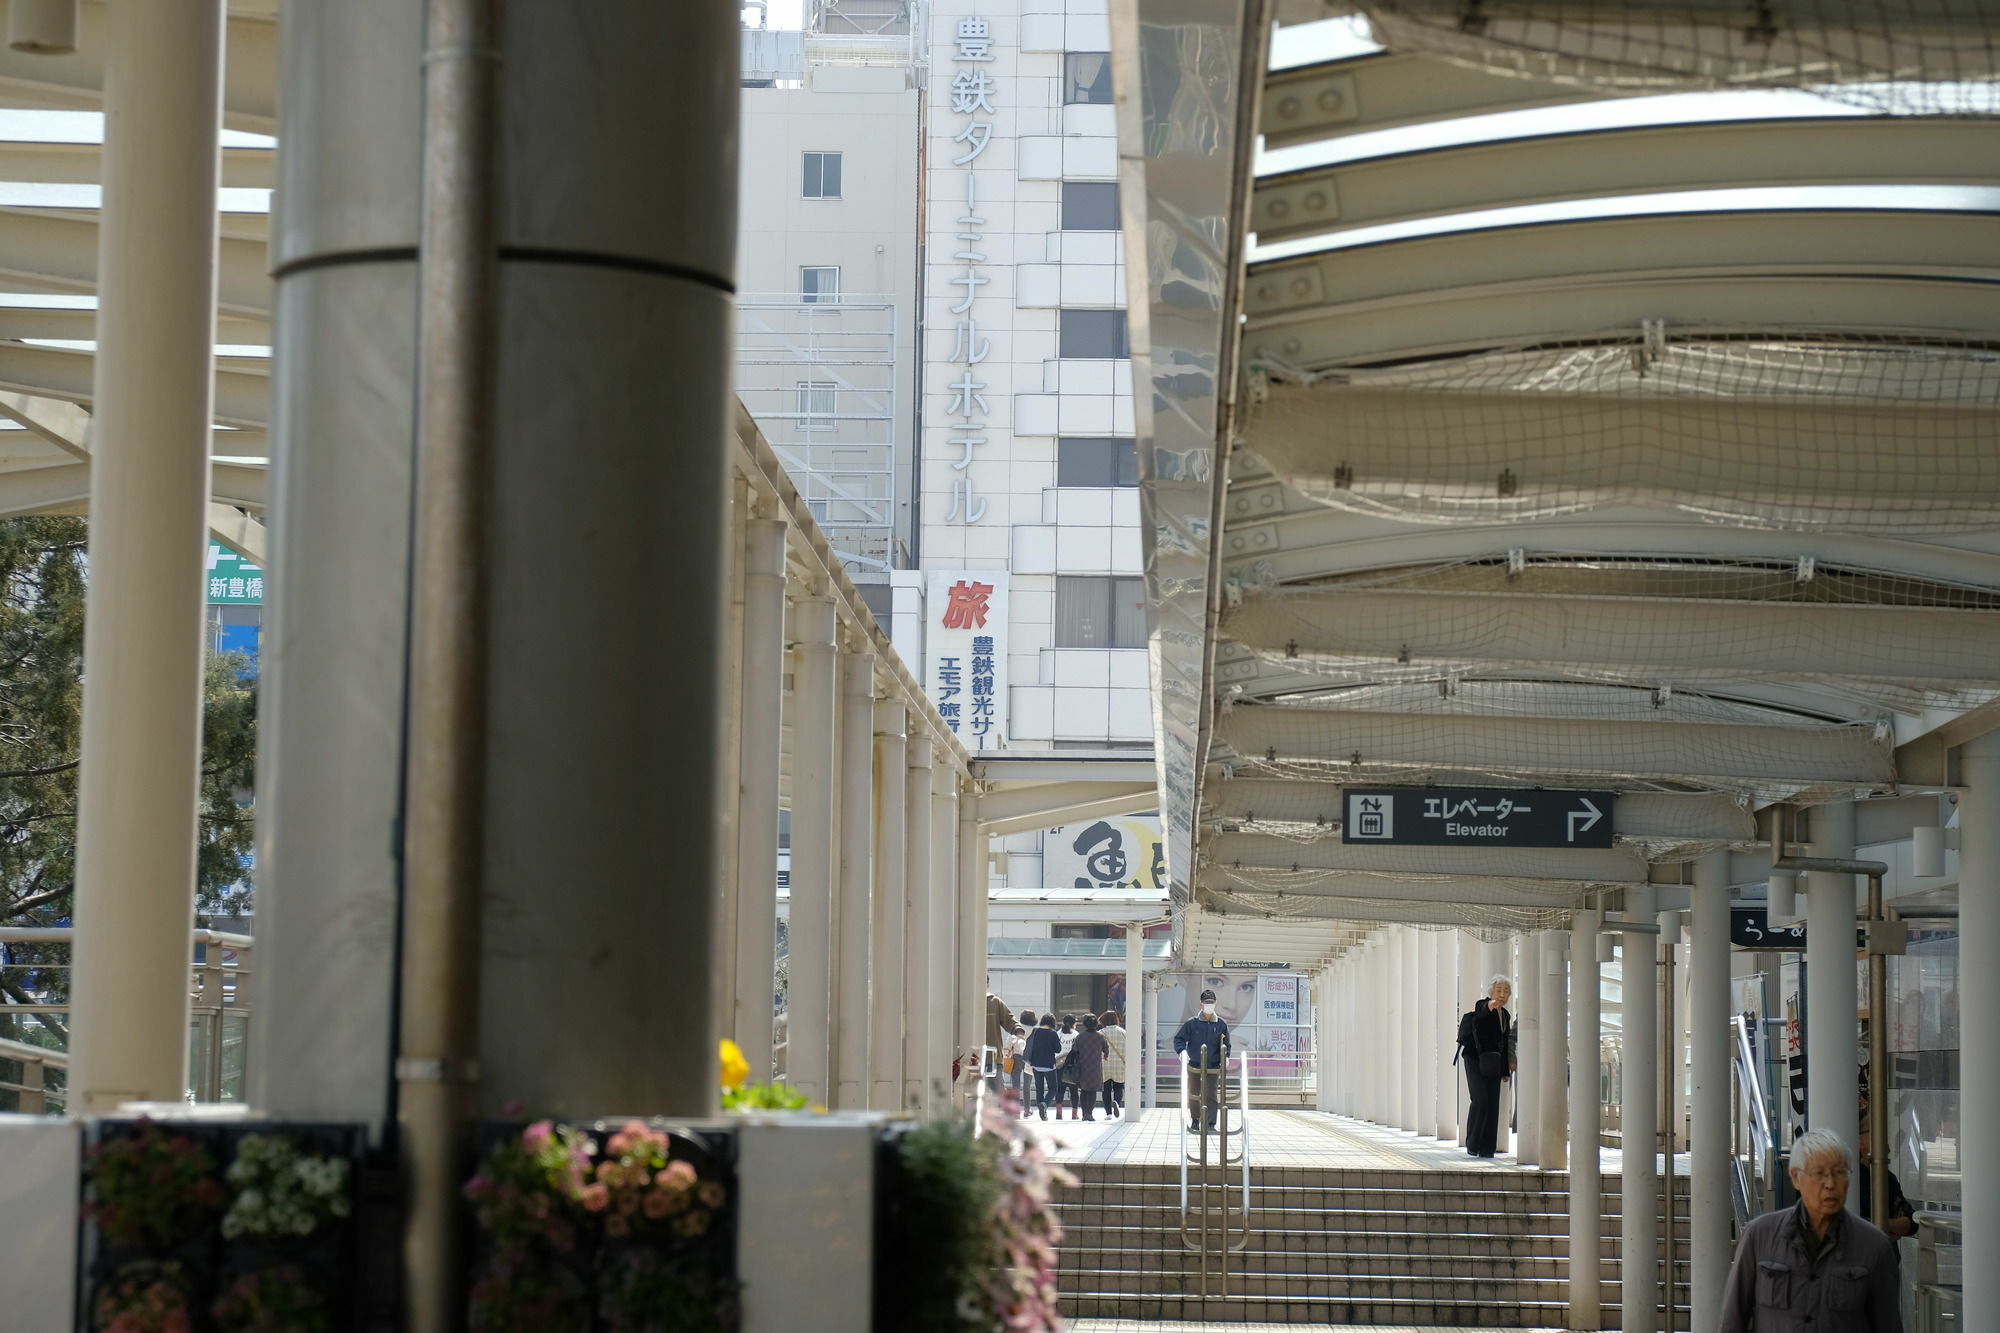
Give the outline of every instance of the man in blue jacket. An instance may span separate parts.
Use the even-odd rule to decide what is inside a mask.
[[[1210,1096],[1203,1096],[1203,1080],[1195,1072],[1196,1068],[1221,1066],[1228,1058],[1230,1043],[1228,1024],[1216,1012],[1216,992],[1206,988],[1200,994],[1201,1012],[1182,1023],[1174,1038],[1174,1048],[1177,1054],[1186,1054],[1189,1060],[1188,1089],[1191,1105],[1203,1108],[1207,1128],[1212,1131],[1216,1128],[1217,1103],[1220,1099],[1222,1075],[1214,1079]],[[1190,1132],[1199,1132],[1201,1125],[1198,1121],[1189,1125]]]

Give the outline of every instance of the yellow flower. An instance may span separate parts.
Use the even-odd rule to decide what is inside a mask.
[[[722,1086],[728,1089],[739,1089],[746,1080],[750,1071],[748,1063],[739,1047],[732,1040],[725,1038],[720,1041],[720,1075]]]

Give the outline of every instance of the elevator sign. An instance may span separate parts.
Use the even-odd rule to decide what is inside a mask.
[[[1495,846],[1603,849],[1613,845],[1613,792],[1444,788],[1348,789],[1344,792],[1345,813],[1341,837],[1346,844],[1430,846]]]

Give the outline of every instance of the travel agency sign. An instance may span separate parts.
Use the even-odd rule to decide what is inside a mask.
[[[1008,703],[1006,637],[1008,622],[1008,574],[1004,570],[934,571],[927,573],[925,647],[926,690],[942,717],[970,751],[1004,748]]]

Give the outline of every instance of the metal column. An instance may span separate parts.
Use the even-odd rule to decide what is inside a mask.
[[[930,1056],[926,1064],[932,1114],[948,1113],[957,1090],[950,1081],[957,1037],[956,1018],[959,970],[957,949],[958,885],[957,823],[958,774],[944,762],[937,763],[933,775],[933,820],[930,910]]]
[[[1594,1330],[1601,1328],[1600,1265],[1601,1200],[1600,1141],[1600,970],[1596,943],[1602,914],[1596,911],[1577,911],[1573,916],[1570,956],[1569,1187],[1569,1329]]]
[[[1455,928],[1437,931],[1433,945],[1436,955],[1436,1000],[1439,1018],[1438,1034],[1440,1057],[1438,1064],[1434,1112],[1437,1138],[1443,1142],[1456,1142],[1459,1128],[1457,1087],[1462,1078],[1457,1066],[1452,1063],[1457,1025],[1465,1006],[1459,1004],[1458,965],[1460,933]]]
[[[1539,933],[1529,932],[1515,937],[1517,963],[1513,973],[1518,1032],[1518,1070],[1514,1079],[1518,1127],[1516,1157],[1521,1164],[1545,1165],[1542,1150],[1541,1070],[1550,1061],[1546,1051],[1546,1028],[1541,1000],[1541,941]]]
[[[776,982],[777,858],[784,694],[787,524],[780,520],[752,518],[746,527],[743,560],[745,590],[743,672],[741,690],[737,873],[735,984],[731,1033],[744,1052],[755,1082],[771,1079],[774,1068],[774,1026]]]
[[[976,791],[967,790],[959,799],[957,858],[958,911],[956,925],[959,1018],[958,1043],[966,1072],[977,1076],[986,1032],[987,961],[986,908],[988,893],[988,838],[979,825],[979,799]]]
[[[840,788],[838,794],[839,843],[833,998],[834,1093],[830,1105],[839,1110],[867,1109],[870,1074],[870,989],[873,924],[872,861],[875,839],[874,821],[876,810],[874,770],[875,741],[874,654],[869,651],[848,651],[841,654],[842,692],[839,738]]]
[[[1451,1029],[1455,1020],[1441,1013],[1438,979],[1439,959],[1438,941],[1443,932],[1426,929],[1417,933],[1417,971],[1416,1038],[1412,1048],[1416,1062],[1417,1092],[1416,1117],[1411,1127],[1416,1133],[1435,1136],[1439,1128],[1437,1112],[1440,1072],[1449,1068]]]
[[[1833,1131],[1852,1152],[1858,1151],[1859,1101],[1858,989],[1855,938],[1857,915],[1856,877],[1852,874],[1814,871],[1806,873],[1807,905],[1806,980],[1807,1127]],[[1855,806],[1845,801],[1810,809],[1810,855],[1827,858],[1853,858],[1855,847]],[[1859,1187],[1848,1192],[1847,1208],[1859,1214]]]
[[[836,857],[835,821],[838,666],[835,605],[830,596],[816,594],[795,602],[793,617],[796,635],[792,725],[787,1080],[813,1104],[830,1104],[832,989]]]
[[[1989,733],[1969,741],[1961,750],[1960,855],[1960,958],[1968,963],[1959,972],[1962,1014],[2000,1013],[2000,940],[2000,735]],[[1968,1186],[1963,1195],[1964,1253],[1967,1257],[2000,1253],[2000,1139],[2000,1047],[1977,1036],[1961,1045],[1960,1137],[1961,1169]],[[2000,1263],[1968,1261],[1964,1270],[1962,1329],[2000,1328]]]
[[[1140,1102],[1129,1086],[1140,1068],[1144,1041],[1142,1028],[1143,1006],[1134,1006],[1143,993],[1144,970],[1143,965],[1145,936],[1143,923],[1131,922],[1126,925],[1126,983],[1124,1012],[1126,1077],[1127,1081],[1126,1100],[1128,1108]]]
[[[932,858],[934,743],[930,736],[914,729],[906,741],[904,879],[905,908],[903,958],[905,1008],[902,1061],[902,1111],[919,1115],[927,1105],[926,1071],[929,1066],[933,1011],[931,1003],[931,974]]]
[[[1568,1111],[1567,1088],[1569,1069],[1568,997],[1565,967],[1566,931],[1542,931],[1540,948],[1541,974],[1536,980],[1541,1008],[1541,1036],[1537,1070],[1540,1130],[1539,1163],[1544,1170],[1559,1171],[1568,1168]]]
[[[873,962],[869,1052],[870,1069],[868,1109],[896,1113],[903,1104],[904,1025],[908,1014],[905,942],[907,904],[905,891],[907,742],[907,711],[901,700],[886,699],[875,702],[874,771],[874,842],[871,910]]]
[[[202,562],[207,525],[213,382],[224,7],[220,0],[159,0],[105,10],[105,134],[99,240],[89,547],[74,904],[72,1114],[102,1113],[128,1100],[180,1101],[186,1082],[202,704]]]
[[[1622,1327],[1625,1333],[1653,1333],[1658,1328],[1660,1232],[1658,1220],[1659,1188],[1656,1155],[1658,1149],[1659,1011],[1655,935],[1630,931],[1623,936],[1621,983],[1623,1026],[1620,1115],[1622,1151],[1621,1241]],[[1657,892],[1650,884],[1627,887],[1623,916],[1652,925],[1656,917]]]
[[[1407,982],[1413,971],[1411,964],[1411,933],[1405,926],[1389,926],[1387,936],[1384,985],[1381,998],[1385,1009],[1383,1028],[1391,1049],[1407,1051],[1410,1029]],[[1399,1128],[1415,1128],[1407,1114],[1414,1083],[1414,1073],[1407,1059],[1392,1058],[1386,1062],[1386,1122]]]
[[[1690,1217],[1697,1219],[1721,1217],[1732,1209],[1730,1180],[1731,1090],[1728,1028],[1730,1007],[1729,854],[1718,850],[1696,860],[1688,970],[1691,1019],[1691,1116]],[[1716,1333],[1732,1247],[1725,1227],[1698,1225],[1691,1227],[1691,1277],[1692,1333]]]
[[[1145,995],[1145,1026],[1143,1050],[1144,1105],[1150,1109],[1160,1104],[1156,1055],[1161,1046],[1159,990],[1148,985]]]

